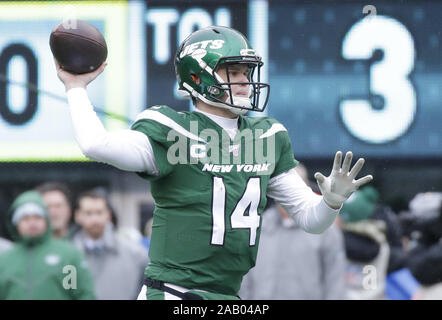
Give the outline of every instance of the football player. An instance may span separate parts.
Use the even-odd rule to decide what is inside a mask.
[[[175,67],[180,93],[191,98],[196,106],[193,112],[178,112],[168,106],[154,106],[140,113],[130,129],[107,132],[92,108],[85,87],[104,70],[106,63],[90,74],[74,75],[64,71],[56,62],[58,75],[65,86],[76,139],[83,153],[92,160],[107,163],[123,170],[135,172],[150,181],[155,207],[150,252],[150,263],[146,270],[145,284],[139,298],[156,299],[238,299],[237,294],[243,277],[255,264],[260,232],[261,214],[266,205],[266,197],[275,198],[306,232],[321,233],[333,223],[344,201],[357,189],[372,179],[371,175],[355,180],[365,161],[360,158],[351,169],[352,153],[348,152],[342,162],[342,151],[336,153],[331,173],[327,178],[320,173],[314,174],[323,196],[318,196],[303,182],[294,169],[296,165],[288,132],[282,124],[269,117],[245,117],[247,111],[262,111],[268,102],[269,85],[261,82],[260,72],[263,62],[243,34],[231,28],[212,26],[194,32],[183,41],[175,55]]]

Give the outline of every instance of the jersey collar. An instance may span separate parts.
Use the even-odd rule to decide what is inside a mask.
[[[219,116],[200,110],[197,108],[195,108],[195,112],[198,112],[204,115],[217,124],[217,125],[226,130],[233,129],[238,129],[238,123],[239,117],[233,119]]]

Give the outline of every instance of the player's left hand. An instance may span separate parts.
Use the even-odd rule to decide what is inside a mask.
[[[326,177],[317,171],[314,176],[316,179],[322,194],[325,202],[333,209],[339,209],[342,205],[350,196],[356,190],[363,185],[371,181],[374,178],[370,175],[365,176],[357,180],[355,178],[363,166],[365,161],[362,157],[358,160],[350,171],[350,168],[353,155],[351,151],[347,152],[341,168],[342,152],[338,151],[335,156],[332,170],[330,176]]]

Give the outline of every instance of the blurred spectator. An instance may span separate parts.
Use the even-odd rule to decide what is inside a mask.
[[[413,248],[409,251],[407,265],[413,275],[423,287],[421,290],[421,299],[442,299],[442,193],[434,192],[417,194],[410,203],[410,217],[413,217],[408,222],[409,232],[414,231],[416,243]]]
[[[418,246],[429,246],[437,243],[442,236],[442,221],[441,214],[442,192],[427,192],[418,194],[410,201],[409,208],[409,212],[402,212],[399,217],[404,233],[404,234],[409,241],[408,249],[411,250]]]
[[[407,253],[404,248],[403,240],[403,232],[400,221],[397,215],[391,208],[387,206],[382,204],[378,201],[375,206],[374,212],[371,217],[372,220],[384,221],[386,225],[386,235],[390,250],[387,272],[387,274],[403,269],[406,265]]]
[[[12,243],[8,240],[1,238],[0,239],[0,253],[1,253],[6,250],[12,247]]]
[[[97,295],[97,299],[104,300],[116,299],[121,300],[127,300],[136,299],[141,288],[145,269],[148,263],[148,258],[145,250],[142,246],[117,236],[111,221],[111,214],[107,199],[102,193],[93,190],[81,194],[78,198],[77,203],[78,208],[75,212],[75,222],[83,228],[74,236],[73,240],[74,244],[84,252],[92,273]]]
[[[440,210],[442,199],[442,192],[423,192],[425,193],[420,193],[415,196],[410,202],[409,207],[410,211],[416,216],[424,217],[425,216],[431,217],[432,216],[437,216],[440,214]]]
[[[118,236],[128,241],[138,244],[142,244],[142,235],[140,231],[133,227],[125,226],[126,227],[122,227],[118,228],[117,233]]]
[[[379,197],[377,190],[370,186],[357,190],[342,206],[340,218],[340,223],[344,236],[347,259],[346,282],[348,299],[359,300],[385,299],[386,279],[390,253],[390,247],[387,240],[387,225],[385,221],[373,219],[373,215],[376,209]]]
[[[15,199],[8,213],[8,229],[15,242],[13,248],[3,253],[0,257],[0,300],[9,299],[41,299],[45,300],[60,299],[94,299],[94,294],[91,275],[88,270],[82,255],[73,245],[66,241],[52,238],[50,228],[50,223],[47,209],[40,194],[35,191],[27,191]]]
[[[72,215],[71,194],[70,190],[65,184],[58,182],[47,182],[37,186],[36,190],[40,192],[46,205],[48,208],[53,236],[57,238],[70,239],[74,232],[75,227],[71,222]]]
[[[345,254],[343,240],[341,232],[337,226],[333,225],[321,235],[306,233],[296,225],[294,221],[284,210],[280,205],[272,204],[262,214],[262,228],[256,266],[244,277],[240,292],[241,298],[251,300],[263,300],[280,299],[284,300],[313,299],[317,300],[334,299],[345,299]]]
[[[133,243],[137,245],[141,245],[146,251],[148,254],[148,246],[146,246],[146,238],[140,231],[135,228],[131,227],[120,227],[117,232],[117,236],[118,236]]]

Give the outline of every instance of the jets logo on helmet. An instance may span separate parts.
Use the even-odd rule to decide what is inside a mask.
[[[227,109],[236,114],[245,114],[248,110],[255,111],[263,111],[267,105],[270,86],[261,82],[261,68],[263,64],[261,58],[251,46],[245,36],[232,28],[213,26],[196,31],[186,38],[180,46],[175,57],[175,67],[179,88],[179,94],[184,97],[192,97],[213,106]],[[250,71],[247,82],[232,82],[223,80],[217,72],[221,67],[226,68],[227,75],[229,74],[228,67],[234,64],[246,64]],[[231,85],[248,85],[249,96],[233,96]],[[193,80],[195,76],[199,78],[198,82]]]
[[[180,54],[180,58],[182,58],[186,55],[192,55],[192,53],[199,49],[205,49],[209,46],[209,49],[221,49],[224,43],[224,40],[206,40],[208,41],[203,41],[194,43],[190,45],[188,45],[182,50]]]

